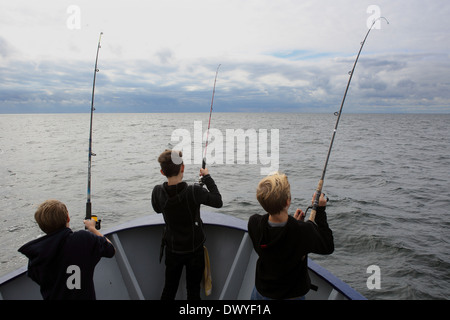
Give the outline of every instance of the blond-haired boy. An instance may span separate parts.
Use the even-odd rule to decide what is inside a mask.
[[[293,217],[287,213],[291,203],[290,185],[286,175],[277,172],[262,179],[257,188],[257,199],[267,214],[262,215],[256,214],[250,217],[248,224],[248,231],[253,243],[253,247],[259,256],[256,267],[255,286],[251,299],[304,299],[305,294],[309,291],[311,285],[307,265],[307,253],[330,254],[334,251],[334,242],[332,232],[328,225],[325,211],[326,201],[322,194],[319,201],[319,208],[317,209],[315,221],[304,221],[304,214],[302,210],[297,209]]]

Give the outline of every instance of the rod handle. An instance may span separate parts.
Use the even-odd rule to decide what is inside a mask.
[[[205,169],[206,167],[206,158],[203,158],[202,163],[202,169]]]
[[[90,220],[92,216],[92,206],[91,202],[87,202],[86,205],[86,215],[85,220]]]
[[[319,206],[319,200],[322,192],[323,184],[323,179],[320,179],[316,190],[315,197],[313,203],[312,208],[309,219],[310,220],[314,222],[318,206]]]
[[[202,161],[202,169],[205,169],[206,167],[206,158],[203,158]],[[200,175],[198,179],[198,184],[202,186],[203,186],[202,176]]]

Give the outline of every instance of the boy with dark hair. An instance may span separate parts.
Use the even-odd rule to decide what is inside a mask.
[[[334,251],[334,242],[332,232],[328,225],[325,211],[326,201],[322,193],[320,198],[315,220],[304,222],[304,213],[298,208],[293,217],[288,215],[288,210],[291,203],[290,185],[286,175],[277,172],[262,179],[257,188],[257,199],[267,214],[263,215],[256,214],[250,217],[248,224],[248,231],[253,243],[253,246],[259,257],[257,262],[255,280],[255,287],[251,296],[251,300],[288,299],[304,299],[305,294],[309,291],[311,284],[307,268],[307,253],[330,254]]]
[[[69,228],[70,217],[66,206],[58,200],[47,200],[40,205],[35,213],[35,219],[41,229],[46,235],[23,245],[18,251],[25,255],[29,258],[28,269],[28,276],[34,281],[40,285],[41,294],[45,300],[96,300],[93,278],[95,266],[102,257],[112,258],[115,253],[114,245],[96,229],[94,220],[83,220],[88,231],[83,230],[74,232]]]
[[[200,204],[218,208],[222,207],[222,198],[214,181],[210,175],[208,169],[199,169],[202,180],[208,190],[196,184],[190,185],[182,181],[185,167],[182,160],[182,153],[179,151],[165,150],[158,158],[161,168],[160,172],[168,181],[154,187],[152,194],[152,205],[156,213],[162,213],[166,224],[162,241],[161,260],[164,245],[166,257],[165,285],[161,296],[161,300],[174,300],[183,268],[186,267],[187,300],[200,300],[200,284],[205,267],[204,252],[203,245],[206,239],[200,214]]]

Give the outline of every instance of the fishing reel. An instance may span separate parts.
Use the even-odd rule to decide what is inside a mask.
[[[307,213],[309,209],[311,209],[314,207],[311,205],[307,207],[304,214],[306,216]],[[329,200],[329,199],[326,195],[325,193],[322,193],[326,199],[327,203]]]
[[[91,218],[90,219],[96,221],[95,222],[95,229],[100,230],[101,228],[101,219],[97,219],[99,218],[95,215],[91,215]],[[85,220],[90,220],[86,216]],[[85,229],[87,230],[86,226]]]
[[[91,215],[91,219],[95,220],[96,224],[95,222],[95,228],[98,230],[102,229],[101,228],[101,219],[97,219],[99,218],[95,215]]]
[[[86,215],[85,220],[95,220],[95,228],[98,230],[100,230],[101,226],[101,221],[97,216],[92,214],[92,208],[90,200],[88,200],[88,202],[86,204]]]

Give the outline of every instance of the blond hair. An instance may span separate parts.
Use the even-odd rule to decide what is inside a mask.
[[[34,215],[35,219],[42,231],[43,231],[47,234],[54,232],[66,226],[68,219],[68,211],[65,205],[61,202],[57,200],[47,200],[41,204],[40,204]]]
[[[287,201],[291,198],[290,187],[287,176],[278,172],[277,172],[262,179],[259,183],[257,189],[256,195],[257,199],[263,208],[270,214],[277,214],[281,212],[287,205]]]

